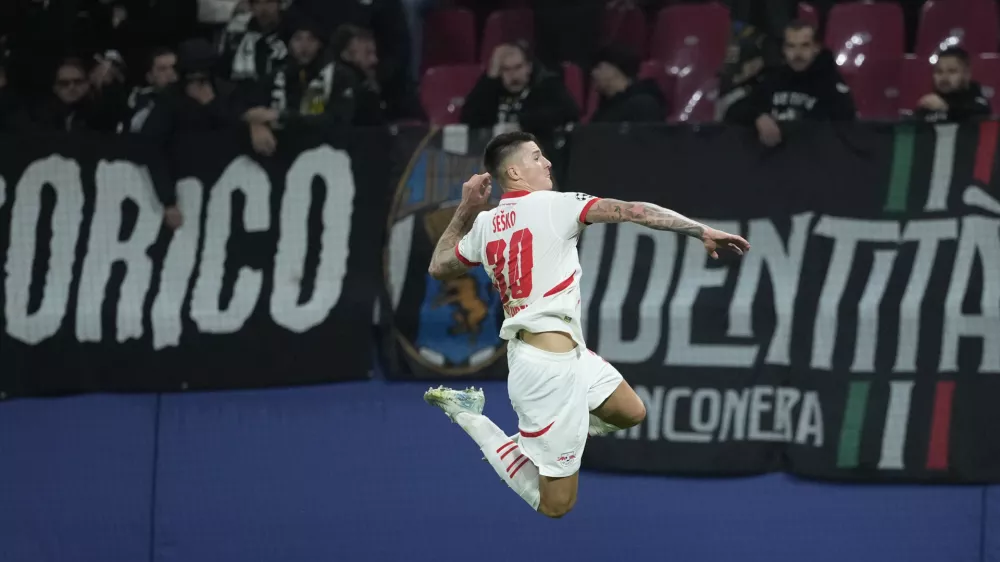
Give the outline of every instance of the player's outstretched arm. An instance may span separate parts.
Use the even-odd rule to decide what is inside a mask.
[[[460,276],[468,270],[468,265],[458,258],[456,247],[464,236],[471,230],[478,212],[487,204],[491,188],[491,179],[489,174],[476,174],[463,184],[462,199],[448,226],[438,242],[433,254],[428,270],[432,277],[441,280],[447,280]]]
[[[677,232],[702,240],[709,254],[714,258],[718,258],[718,250],[728,250],[740,256],[751,248],[749,243],[741,237],[711,228],[671,210],[646,202],[628,202],[612,199],[600,199],[588,209],[585,220],[589,223],[620,223],[629,222],[653,229]]]

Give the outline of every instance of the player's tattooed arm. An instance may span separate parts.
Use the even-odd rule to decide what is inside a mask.
[[[675,212],[651,203],[639,202],[628,202],[612,199],[599,199],[587,212],[586,219],[588,223],[617,223],[630,222],[658,230],[666,230],[676,232],[697,238],[701,238],[708,228],[704,225]]]
[[[477,213],[473,210],[464,205],[459,205],[448,226],[440,238],[434,251],[429,268],[429,272],[435,279],[444,280],[455,278],[466,272],[468,267],[459,260],[454,252],[458,243],[472,227]]]
[[[717,259],[720,251],[741,255],[750,250],[750,244],[742,237],[711,228],[670,210],[651,203],[639,202],[627,202],[611,199],[600,199],[589,208],[585,218],[587,223],[617,223],[630,222],[654,229],[672,231],[700,239],[711,257]]]

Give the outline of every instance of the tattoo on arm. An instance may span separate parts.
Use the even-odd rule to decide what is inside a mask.
[[[469,268],[455,256],[455,248],[464,235],[472,228],[476,213],[460,207],[455,213],[447,228],[439,240],[433,253],[429,271],[433,277],[443,280],[453,278],[462,274]]]
[[[701,238],[705,231],[706,226],[673,211],[651,203],[641,202],[628,202],[612,199],[601,199],[590,207],[586,216],[587,223],[617,223],[630,222],[658,230],[664,230],[676,232],[697,238]]]

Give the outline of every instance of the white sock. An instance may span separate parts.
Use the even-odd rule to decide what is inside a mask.
[[[532,507],[536,511],[540,503],[539,476],[537,468],[528,457],[522,454],[518,445],[490,420],[485,416],[468,412],[462,412],[455,416],[455,421],[470,435],[480,448],[484,456],[504,482]]]
[[[615,432],[622,429],[601,419],[593,414],[590,414],[590,423],[588,433],[589,436],[599,436]]]

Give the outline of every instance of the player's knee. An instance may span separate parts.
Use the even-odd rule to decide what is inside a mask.
[[[561,518],[570,512],[575,505],[576,497],[555,498],[547,499],[543,497],[539,505],[538,511],[549,518]]]

